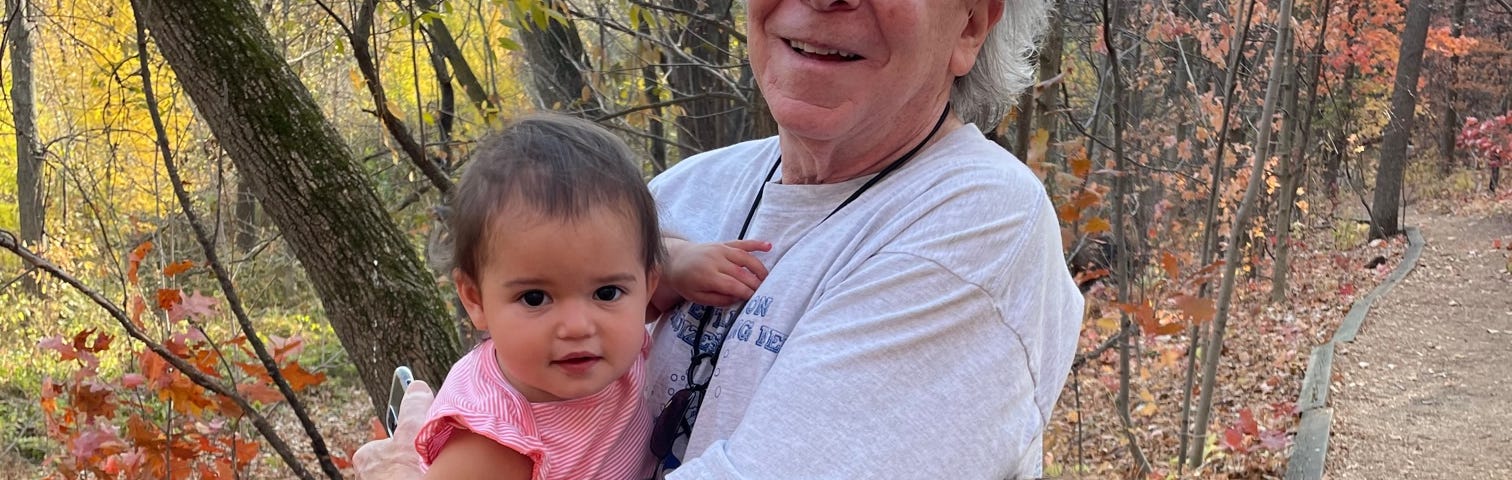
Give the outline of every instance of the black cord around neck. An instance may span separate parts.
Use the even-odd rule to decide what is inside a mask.
[[[858,198],[865,192],[885,177],[902,166],[920,152],[942,127],[951,112],[951,106],[948,102],[939,118],[927,136],[902,156],[885,167],[842,202],[828,215],[821,222],[828,219]],[[744,240],[756,211],[763,198],[765,185],[771,182],[781,163],[782,158],[780,154],[762,184],[749,210],[737,239]]]

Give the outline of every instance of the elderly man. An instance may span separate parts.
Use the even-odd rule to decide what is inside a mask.
[[[749,0],[748,39],[752,66],[780,134],[691,157],[652,181],[672,256],[692,244],[757,238],[773,245],[769,252],[752,252],[770,271],[746,303],[723,309],[685,301],[662,316],[653,333],[647,402],[659,414],[648,450],[668,479],[928,478],[987,479],[1034,477],[1041,473],[1043,431],[1073,358],[1084,302],[1064,266],[1058,226],[1048,197],[1031,171],[981,134],[1032,80],[1029,56],[1048,15],[1044,0]],[[419,474],[410,437],[429,396],[424,386],[411,390],[396,439],[366,445],[356,461],[364,478],[416,478]]]

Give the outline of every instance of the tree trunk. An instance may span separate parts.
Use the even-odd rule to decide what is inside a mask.
[[[1217,248],[1217,206],[1224,162],[1224,155],[1228,145],[1228,129],[1234,108],[1237,73],[1243,57],[1243,47],[1253,21],[1255,6],[1259,0],[1250,0],[1241,5],[1242,15],[1237,33],[1230,38],[1230,49],[1224,74],[1224,81],[1216,87],[1223,95],[1223,114],[1220,124],[1214,134],[1217,140],[1211,172],[1207,187],[1209,194],[1206,205],[1204,227],[1199,264],[1203,268],[1213,263]],[[1189,327],[1189,344],[1186,353],[1187,359],[1184,380],[1181,427],[1182,436],[1178,456],[1178,475],[1186,465],[1193,438],[1191,434],[1191,404],[1198,348],[1204,327],[1200,324]],[[1199,289],[1199,296],[1208,294],[1210,282],[1204,282]],[[1197,437],[1197,443],[1203,442],[1202,437]]]
[[[153,0],[142,14],[160,50],[214,135],[220,141],[307,272],[318,293],[331,324],[356,367],[375,409],[385,404],[390,376],[396,365],[410,365],[417,377],[439,383],[459,354],[459,346],[435,282],[425,270],[410,243],[384,209],[344,143],[276,50],[260,19],[246,0]]]
[[[1258,156],[1251,160],[1250,173],[1245,193],[1231,224],[1231,245],[1225,250],[1225,260],[1212,331],[1203,361],[1201,393],[1194,421],[1196,441],[1191,443],[1190,465],[1194,468],[1200,467],[1204,461],[1206,435],[1223,347],[1226,324],[1230,308],[1241,249],[1237,242],[1241,233],[1246,231],[1264,184],[1263,180],[1266,158]],[[1271,120],[1277,108],[1281,81],[1285,76],[1285,67],[1290,49],[1283,47],[1290,44],[1292,0],[1282,0],[1276,22],[1277,34],[1276,47],[1273,53],[1271,77],[1268,82],[1256,143],[1256,151],[1263,151],[1271,136]]]
[[[729,63],[730,38],[728,33],[714,22],[728,22],[732,4],[731,0],[674,0],[670,3],[675,9],[696,13],[698,17],[688,17],[680,28],[674,27],[674,37],[685,52],[691,52],[692,59],[671,58],[673,65],[669,67],[669,82],[677,96],[692,96],[721,91],[733,95],[739,92],[730,92],[716,72]],[[682,152],[683,158],[702,152],[734,143],[740,134],[730,128],[735,105],[729,98],[707,96],[679,103],[685,113],[677,118],[679,143],[692,148]]]
[[[1417,85],[1421,69],[1426,37],[1432,9],[1429,0],[1411,0],[1407,13],[1406,26],[1402,32],[1400,50],[1391,103],[1391,115],[1385,130],[1376,178],[1372,209],[1371,238],[1383,238],[1398,234],[1400,230],[1399,219],[1404,172],[1407,161],[1407,147],[1411,136],[1417,93]]]
[[[234,201],[233,218],[233,230],[235,251],[244,254],[248,253],[255,247],[256,239],[256,197],[252,189],[251,181],[238,175]]]
[[[1458,69],[1461,59],[1457,54],[1449,58],[1449,66],[1443,80],[1445,92],[1445,109],[1439,141],[1442,159],[1440,173],[1446,175],[1451,172],[1456,163],[1454,159],[1456,143],[1456,137],[1459,132],[1461,123],[1456,107],[1457,97],[1455,88],[1458,75]],[[1467,0],[1456,0],[1451,13],[1452,17],[1450,29],[1451,36],[1455,38],[1462,38],[1467,8]]]
[[[1311,136],[1311,128],[1316,106],[1318,83],[1321,78],[1321,58],[1324,51],[1324,43],[1328,30],[1329,21],[1333,0],[1325,0],[1319,11],[1321,22],[1314,45],[1308,70],[1311,80],[1308,84],[1307,102],[1305,107],[1288,119],[1299,119],[1300,126],[1292,135],[1298,137],[1292,144],[1289,155],[1294,167],[1290,172],[1290,185],[1283,183],[1283,187],[1294,197],[1296,190],[1306,184],[1307,161],[1306,156]],[[1279,225],[1275,268],[1273,273],[1272,300],[1277,302],[1285,300],[1289,274],[1290,234],[1291,213],[1295,203],[1293,199],[1283,199],[1285,223]],[[1292,78],[1299,79],[1301,74],[1294,74]],[[1295,108],[1295,97],[1291,106]]]
[[[5,12],[9,21],[5,28],[9,34],[7,40],[10,46],[11,85],[10,94],[16,137],[16,174],[20,236],[21,245],[34,250],[41,250],[45,215],[42,191],[42,152],[36,124],[31,33],[35,29],[30,17],[30,0],[6,0]],[[33,276],[28,275],[21,280],[26,292],[37,293],[37,285]]]
[[[1065,34],[1066,0],[1056,0],[1054,8],[1055,13],[1051,16],[1044,43],[1039,53],[1039,65],[1038,78],[1041,83],[1049,81],[1060,75],[1062,71],[1062,60],[1065,42]],[[1038,99],[1033,110],[1036,127],[1047,131],[1048,136],[1044,161],[1050,165],[1062,165],[1058,145],[1059,139],[1059,100],[1060,84],[1036,90]],[[1056,182],[1046,181],[1046,187],[1053,196]]]
[[[1129,260],[1125,208],[1124,202],[1129,191],[1129,175],[1125,175],[1126,169],[1123,132],[1124,113],[1120,99],[1124,96],[1117,35],[1109,33],[1102,39],[1107,51],[1108,78],[1112,91],[1112,140],[1115,171],[1114,195],[1109,205],[1113,208],[1112,232],[1116,252],[1114,273],[1116,277],[1118,302],[1125,304],[1131,303],[1129,288],[1133,277]],[[1139,446],[1130,415],[1131,352],[1130,345],[1138,332],[1127,311],[1120,314],[1119,351],[1119,388],[1114,401],[1124,435],[1138,475],[1142,476],[1151,470],[1150,464]],[[1102,26],[1105,32],[1118,32],[1117,27],[1125,16],[1124,11],[1111,9],[1109,5],[1112,0],[1101,0]]]
[[[432,18],[424,25],[423,30],[431,40],[434,51],[445,58],[450,65],[454,78],[463,89],[471,104],[479,110],[485,120],[491,119],[497,112],[482,84],[478,79],[442,18]],[[434,11],[436,2],[432,0],[417,0],[414,5],[423,11]]]
[[[665,138],[665,130],[663,122],[663,107],[657,106],[652,109],[651,114],[647,119],[648,126],[647,130],[650,156],[654,175],[658,175],[668,169],[667,154],[667,142]],[[649,62],[641,67],[643,88],[642,93],[645,104],[656,104],[661,101],[657,92],[660,86],[658,70],[658,62]],[[638,22],[638,32],[649,37],[651,32],[649,22]]]
[[[570,21],[560,21],[548,17],[544,27],[523,16],[519,22],[520,26],[517,30],[530,65],[531,85],[539,107],[568,113],[591,119],[601,115],[601,108],[591,92],[584,92],[590,84],[584,72],[590,71],[591,64],[575,24]],[[556,9],[565,18],[564,4],[545,2],[542,7]]]
[[[1341,94],[1334,98],[1343,99],[1336,123],[1337,130],[1331,139],[1332,153],[1328,155],[1323,178],[1323,187],[1329,200],[1333,201],[1337,199],[1338,182],[1344,158],[1347,154],[1348,146],[1345,141],[1353,120],[1353,84],[1358,75],[1358,68],[1352,62],[1346,69],[1339,87]],[[1349,2],[1345,25],[1355,25],[1359,10],[1359,2]],[[1357,39],[1353,36],[1349,36],[1343,49],[1347,50],[1353,48]]]
[[[1278,166],[1278,192],[1276,206],[1275,223],[1273,227],[1275,234],[1275,258],[1272,275],[1271,301],[1280,303],[1285,300],[1286,296],[1291,233],[1290,228],[1293,221],[1293,213],[1300,166],[1300,162],[1292,145],[1299,116],[1297,111],[1298,99],[1294,61],[1288,61],[1284,74],[1285,108],[1285,117],[1281,127],[1277,150],[1280,159]],[[1292,54],[1293,45],[1287,45],[1288,57],[1295,58]]]

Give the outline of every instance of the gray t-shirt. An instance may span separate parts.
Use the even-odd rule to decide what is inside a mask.
[[[785,185],[774,179],[750,221],[748,238],[772,242],[773,251],[755,253],[771,273],[741,311],[714,310],[709,333],[699,343],[712,350],[720,330],[728,333],[690,438],[686,439],[686,460],[668,479],[809,479],[910,478],[995,479],[1039,476],[1042,469],[1042,433],[1073,361],[1084,301],[1064,266],[1059,228],[1045,189],[1029,169],[970,125],[955,129],[830,218],[825,217],[871,177],[825,185]],[[651,182],[665,232],[697,242],[735,240],[761,185],[779,155],[777,139],[769,137],[691,157]],[[673,393],[684,387],[699,315],[685,303],[664,316],[654,330],[646,396],[653,412],[660,412]]]

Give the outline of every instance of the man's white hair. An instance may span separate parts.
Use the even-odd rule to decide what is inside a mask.
[[[1037,46],[1048,24],[1049,5],[1046,0],[1004,0],[1003,14],[1000,21],[989,33],[977,56],[973,69],[955,80],[951,95],[952,105],[964,121],[974,123],[983,130],[993,129],[1016,102],[1021,92],[1036,82],[1035,62]]]

